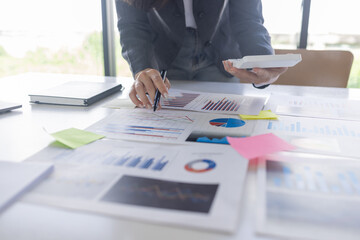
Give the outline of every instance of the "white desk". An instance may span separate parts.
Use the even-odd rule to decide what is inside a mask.
[[[71,127],[83,129],[106,116],[116,110],[101,107],[109,100],[123,96],[127,96],[132,80],[128,78],[90,77],[71,75],[41,74],[24,74],[0,79],[0,100],[21,103],[24,108],[0,115],[0,160],[15,161],[21,161],[45,147],[54,140],[42,129],[44,128],[49,132],[53,132]],[[250,165],[247,177],[238,231],[235,235],[230,235],[163,226],[138,222],[98,215],[30,204],[22,202],[17,202],[0,215],[0,240],[12,239],[21,240],[37,239],[35,240],[106,239],[152,239],[156,240],[165,239],[205,239],[209,240],[222,239],[272,239],[254,234],[256,189],[255,178],[255,168]],[[32,91],[50,87],[71,80],[114,81],[119,81],[127,88],[121,93],[117,93],[89,107],[53,106],[49,105],[30,104],[28,94]],[[264,90],[258,90],[247,84],[225,83],[213,83],[182,81],[173,81],[171,86],[184,89],[197,91],[260,95],[269,94],[273,92],[301,96],[324,96],[347,99],[360,99],[360,89],[345,89],[310,87],[278,86],[274,85]]]

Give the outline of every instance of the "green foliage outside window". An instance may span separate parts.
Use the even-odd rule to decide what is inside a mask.
[[[67,49],[65,48],[55,51],[45,48],[38,48],[34,51],[28,51],[23,58],[17,58],[8,54],[2,46],[0,46],[0,77],[18,74],[28,72],[39,72],[62,73],[76,74],[99,75],[104,75],[103,61],[102,32],[95,32],[88,35],[83,42],[82,46],[76,49]],[[127,63],[123,58],[122,59],[119,38],[117,38],[115,42],[116,52],[116,68],[117,76],[121,76],[132,77]],[[355,88],[360,88],[360,57],[355,55],[355,57],[350,75],[348,87]]]

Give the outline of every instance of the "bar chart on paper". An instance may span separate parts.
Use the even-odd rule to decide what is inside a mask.
[[[272,95],[269,101],[268,106],[274,111],[278,114],[283,115],[293,116],[314,117],[334,119],[353,120],[360,120],[360,108],[359,101],[354,100],[342,99],[324,98],[314,97],[292,96]]]
[[[194,112],[172,111],[169,110],[165,111],[158,111],[154,112],[140,109],[131,111],[124,109],[123,110],[105,119],[90,127],[90,130],[106,135],[108,138],[119,139],[126,139],[144,141],[169,142],[175,142],[183,140],[186,138],[195,122],[196,116]]]
[[[105,145],[108,143],[104,143],[104,146],[100,148],[97,147],[103,144],[99,143],[91,149],[89,148],[83,148],[76,151],[72,151],[62,152],[57,155],[53,158],[55,163],[67,163],[89,165],[97,165],[119,167],[129,169],[147,170],[156,171],[163,171],[169,163],[172,157],[165,154],[149,153],[152,151],[143,146],[141,150],[136,148],[127,146],[123,144],[115,145],[111,149],[111,145]],[[118,146],[123,145],[125,146]]]
[[[324,119],[305,118],[287,117],[283,116],[281,121],[269,121],[260,126],[257,127],[256,131],[262,131],[264,130],[268,132],[279,133],[287,135],[300,136],[307,136],[336,137],[340,137],[360,139],[360,123],[351,121]]]
[[[162,105],[165,107],[183,108],[199,96],[201,95],[197,93],[193,93],[179,92],[180,93],[171,96],[167,99],[163,99],[162,101]]]
[[[118,166],[123,166],[129,168],[136,168],[140,169],[158,171],[162,171],[167,164],[168,164],[169,160],[166,159],[166,155],[159,158],[145,156],[137,155],[126,154],[120,158],[110,158],[106,159],[107,163],[108,164]]]
[[[330,194],[360,195],[360,165],[349,167],[338,167],[338,165],[325,168],[319,164],[294,162],[290,163],[286,162],[268,160],[266,163],[267,183],[269,187],[277,189],[284,189],[296,191],[307,191]]]
[[[265,97],[244,96],[240,95],[230,94],[226,94],[226,97],[224,94],[206,93],[182,91],[178,90],[169,90],[170,97],[167,99],[161,99],[163,108],[177,109],[181,109],[204,112],[219,113],[234,114],[239,114],[258,115],[263,106],[266,99]]]

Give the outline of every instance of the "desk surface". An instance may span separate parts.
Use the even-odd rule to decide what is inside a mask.
[[[0,160],[13,161],[22,161],[50,144],[53,140],[46,132],[53,132],[72,127],[83,129],[117,110],[101,107],[107,102],[115,98],[126,97],[133,80],[129,78],[117,78],[74,75],[44,74],[29,73],[0,79],[0,101],[16,102],[22,104],[23,108],[4,114],[0,114]],[[30,204],[20,201],[14,204],[0,215],[0,239],[4,240],[11,239],[62,239],[175,239],[228,239],[271,239],[254,233],[256,192],[255,175],[255,168],[250,164],[243,198],[238,231],[232,235],[206,232],[173,227],[169,227],[86,213]],[[34,91],[51,87],[70,80],[103,81],[119,81],[125,86],[125,90],[102,100],[88,107],[57,106],[51,105],[30,104],[28,94]],[[187,90],[264,96],[273,93],[278,93],[299,96],[322,96],[346,99],[360,99],[360,89],[349,89],[274,85],[263,90],[255,89],[249,84],[179,81],[173,81],[171,86]]]

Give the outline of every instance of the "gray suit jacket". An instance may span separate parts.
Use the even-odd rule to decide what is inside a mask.
[[[193,10],[196,23],[200,38],[205,47],[206,51],[213,57],[220,70],[227,74],[223,68],[222,61],[231,58],[240,58],[247,55],[273,54],[273,50],[271,46],[269,34],[263,25],[262,7],[261,0],[194,0],[193,5]],[[152,9],[146,12],[135,8],[120,0],[115,0],[118,18],[118,26],[123,57],[127,60],[134,75],[138,72],[146,68],[165,69],[171,68],[171,63],[175,58],[181,47],[183,37],[186,29],[183,0],[170,0],[162,7],[158,9]]]

